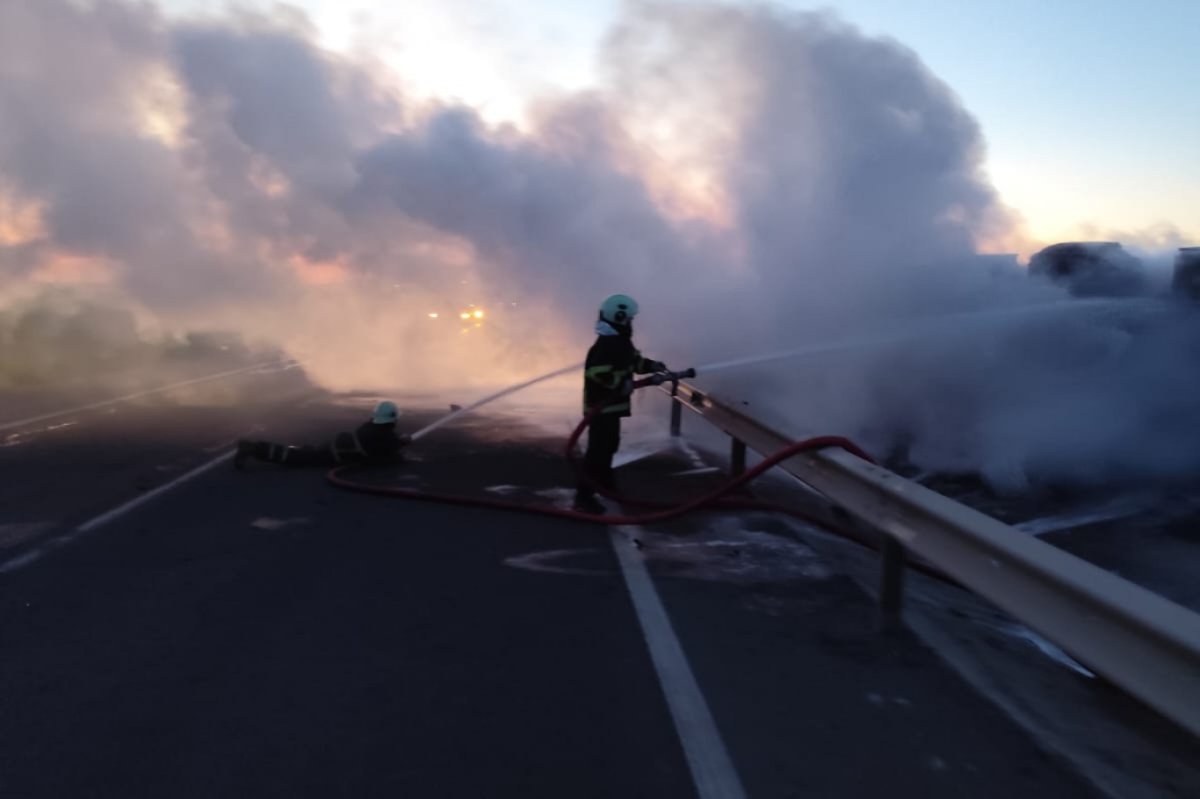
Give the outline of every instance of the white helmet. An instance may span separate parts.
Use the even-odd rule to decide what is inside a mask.
[[[633,298],[622,294],[616,294],[609,297],[602,303],[599,313],[601,320],[618,325],[630,325],[638,312],[638,304]]]
[[[378,403],[374,410],[371,421],[375,424],[388,424],[396,422],[399,414],[398,408],[394,402],[385,400]]]

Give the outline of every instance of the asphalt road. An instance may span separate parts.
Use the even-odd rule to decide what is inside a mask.
[[[218,457],[231,440],[251,432],[292,440],[321,439],[360,420],[372,397],[328,397],[287,373],[257,378],[222,404],[198,400],[122,406],[10,438],[1,450],[0,532],[0,640],[0,797],[418,796],[677,797],[724,795],[696,776],[696,753],[715,742],[730,758],[724,786],[741,784],[749,796],[1094,796],[1089,784],[1042,750],[905,629],[880,632],[874,605],[854,582],[764,518],[698,519],[658,531],[611,529],[517,514],[391,500],[336,491],[316,472],[257,465],[241,474],[224,462],[81,537],[71,534],[82,523]],[[561,442],[492,413],[440,432],[412,449],[408,463],[371,479],[542,502],[560,502],[570,481],[557,452]],[[674,452],[624,469],[625,482],[655,494],[714,479]],[[648,620],[647,601],[662,602],[667,629]],[[643,566],[653,575],[648,589],[629,589]],[[404,417],[411,428],[434,416],[432,409]],[[692,675],[698,694],[689,694],[681,671]]]

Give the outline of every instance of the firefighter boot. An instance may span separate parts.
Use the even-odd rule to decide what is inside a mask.
[[[585,490],[579,489],[576,493],[573,505],[573,509],[578,512],[590,515],[604,515],[607,511],[606,507],[596,498],[595,494]]]

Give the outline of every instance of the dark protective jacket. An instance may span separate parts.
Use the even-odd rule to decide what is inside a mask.
[[[331,446],[336,463],[359,462],[375,463],[385,462],[395,457],[401,449],[402,442],[395,432],[395,423],[377,424],[369,421],[359,426],[355,431],[338,433]]]
[[[633,344],[630,331],[619,329],[600,321],[597,325],[597,339],[590,349],[585,362],[584,397],[584,413],[599,408],[599,413],[628,417],[631,413],[630,399],[634,374],[641,374],[664,370],[665,366],[660,362],[644,357]]]

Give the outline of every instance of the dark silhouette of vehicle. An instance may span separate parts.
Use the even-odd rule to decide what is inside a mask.
[[[1072,295],[1084,297],[1128,296],[1146,293],[1150,287],[1143,263],[1115,242],[1066,242],[1049,246],[1033,255],[1029,263],[1029,272],[1065,286]]]
[[[1200,301],[1200,247],[1180,247],[1175,259],[1172,286],[1172,291],[1179,295],[1195,301]]]

